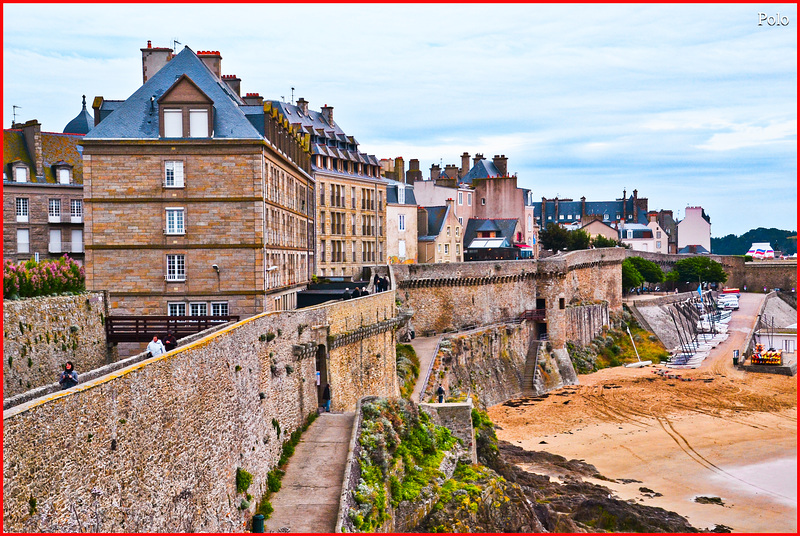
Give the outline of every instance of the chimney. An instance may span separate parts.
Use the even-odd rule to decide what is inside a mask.
[[[153,48],[150,40],[148,40],[146,48],[140,49],[142,53],[143,79],[143,83],[145,83],[172,59],[173,55],[173,50],[169,48],[159,47]]]
[[[504,155],[495,155],[493,158],[493,165],[498,169],[500,177],[504,177],[508,176],[507,169],[507,157]]]
[[[400,182],[405,182],[405,170],[404,159],[401,157],[397,157],[395,160],[395,170],[396,180]]]
[[[583,196],[581,198],[581,218],[583,219],[586,215],[586,207],[585,209],[586,198],[587,197]]]
[[[457,179],[459,178],[458,173],[458,167],[453,164],[449,164],[444,167],[446,168],[445,169],[444,174],[449,178],[453,179]]]
[[[627,220],[627,206],[626,189],[624,189],[623,192],[622,204],[623,210],[623,221]]]
[[[326,103],[321,109],[323,118],[332,126],[333,126],[333,107],[329,107]]]
[[[22,124],[14,124],[14,128],[18,128],[22,129],[28,153],[32,157],[35,168],[31,174],[41,178],[44,174],[44,163],[42,143],[41,124],[35,119]]]
[[[427,210],[419,205],[418,207],[417,218],[417,222],[418,236],[426,236],[428,233],[428,217]]]
[[[462,177],[468,173],[470,168],[469,163],[470,165],[470,156],[468,152],[464,152],[461,156],[462,163],[461,168],[461,177]]]
[[[94,117],[94,126],[96,126],[100,123],[101,119],[100,114],[100,109],[105,99],[101,96],[96,96],[93,101],[92,105]]]
[[[430,179],[434,181],[438,180],[440,176],[440,167],[438,164],[434,164],[431,166],[431,170]]]
[[[409,162],[409,169],[406,173],[406,183],[412,185],[417,181],[422,181],[422,174],[420,170],[419,163],[419,159],[411,159]]]
[[[648,216],[649,222],[657,222],[658,220],[658,213],[654,211],[650,211],[652,212],[648,212]]]
[[[473,159],[473,167],[475,164],[476,166],[479,161],[484,160],[484,158],[483,154],[479,153],[476,153],[475,157]]]
[[[221,78],[221,55],[219,51],[198,51],[197,55],[209,69],[217,79]]]
[[[263,97],[258,93],[247,93],[243,99],[246,105],[252,105],[259,106],[263,105]]]
[[[234,75],[223,75],[222,79],[228,86],[237,96],[241,96],[240,88],[241,84],[241,79]]]
[[[554,217],[554,222],[557,222],[559,218],[558,219],[559,213],[559,200],[557,196],[556,196],[554,200],[554,214],[553,219]]]
[[[304,98],[300,97],[297,101],[297,106],[300,110],[302,114],[307,116],[308,114],[308,105],[309,103]]]

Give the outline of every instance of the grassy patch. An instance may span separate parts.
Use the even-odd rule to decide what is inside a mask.
[[[413,347],[409,344],[396,344],[396,368],[398,376],[400,380],[400,390],[402,398],[410,398],[420,373],[420,366],[419,359]]]

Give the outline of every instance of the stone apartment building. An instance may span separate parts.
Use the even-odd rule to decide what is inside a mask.
[[[293,128],[305,134],[309,140],[311,170],[316,183],[316,223],[315,233],[316,253],[314,273],[322,277],[360,278],[364,266],[387,263],[386,182],[381,179],[380,163],[376,157],[359,151],[359,144],[353,136],[347,135],[333,119],[333,107],[326,104],[319,112],[309,109],[309,102],[300,97],[294,105],[279,101],[270,101],[270,106],[279,112]]]
[[[314,183],[309,160],[309,136],[290,125],[291,121],[253,92],[241,97],[239,77],[221,75],[221,55],[218,51],[194,52],[187,47],[177,54],[166,48],[155,47],[142,48],[143,85],[124,101],[94,98],[95,126],[83,140],[87,289],[109,290],[111,314],[148,315],[252,315],[265,311],[295,308],[297,293],[309,282],[313,264]]]
[[[419,207],[417,215],[418,237],[418,263],[436,263],[459,262],[464,261],[463,250],[463,227],[457,219],[453,199],[447,199],[445,206],[425,207]]]
[[[701,206],[687,206],[685,210],[685,214],[683,219],[677,223],[677,243],[678,253],[711,253],[710,231],[711,225],[710,218]]]
[[[66,126],[64,133],[42,132],[40,123],[35,120],[14,124],[11,129],[4,129],[3,197],[4,261],[22,262],[36,257],[40,260],[58,258],[66,254],[81,264],[84,258],[84,235],[83,168],[81,154],[83,137],[93,125],[86,120],[91,118],[86,109],[84,99],[84,107],[81,113]]]

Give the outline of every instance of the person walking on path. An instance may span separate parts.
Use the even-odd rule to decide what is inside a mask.
[[[148,345],[146,350],[150,353],[152,357],[155,357],[164,353],[165,353],[165,348],[162,342],[158,338],[157,336],[154,336],[152,341]]]
[[[377,273],[376,273],[373,280],[374,288],[375,293],[381,292],[380,287],[381,279]]]
[[[78,384],[78,376],[71,361],[67,361],[64,367],[64,371],[60,375],[59,380],[58,380],[62,390],[70,388]]]
[[[331,393],[330,384],[326,383],[322,396],[324,408],[325,412],[330,412],[331,398]]]
[[[440,383],[436,392],[436,393],[438,397],[438,402],[443,404],[444,400],[445,392],[443,388]]]
[[[167,352],[177,347],[177,341],[175,335],[169,330],[163,342],[165,350]]]

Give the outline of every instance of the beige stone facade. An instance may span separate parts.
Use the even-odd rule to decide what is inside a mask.
[[[363,173],[328,173],[319,169],[322,158],[318,156],[314,174],[317,186],[316,275],[323,277],[351,277],[360,278],[363,266],[386,264],[387,210],[385,184],[375,176],[369,176]],[[376,166],[370,173],[378,172]]]
[[[387,205],[387,239],[386,237],[388,259],[391,264],[412,263],[418,262],[417,221],[417,212],[418,208],[416,205],[398,204],[393,203]]]

